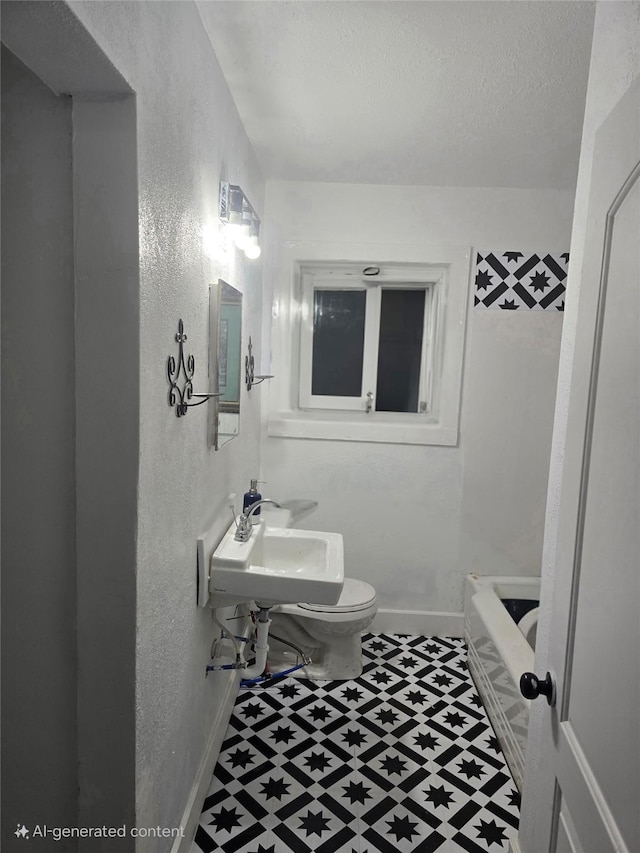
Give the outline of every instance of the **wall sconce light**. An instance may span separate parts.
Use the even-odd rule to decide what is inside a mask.
[[[260,225],[260,220],[240,186],[222,180],[220,187],[219,210],[219,219],[226,224],[228,232],[238,249],[244,252],[248,259],[257,259],[262,252],[258,241]]]
[[[169,406],[175,409],[177,418],[186,415],[189,407],[200,405],[207,401],[210,397],[219,397],[221,393],[194,393],[192,385],[195,369],[195,360],[193,355],[185,356],[183,344],[188,340],[184,328],[183,319],[178,320],[178,331],[174,338],[178,344],[178,359],[170,355],[167,361],[167,376],[170,386],[168,397]],[[194,397],[202,399],[195,403],[186,402]]]
[[[245,382],[248,392],[254,385],[261,384],[266,379],[273,378],[273,375],[259,375],[255,374],[255,362],[252,350],[252,341],[251,336],[249,336],[248,349],[248,354],[245,358]]]

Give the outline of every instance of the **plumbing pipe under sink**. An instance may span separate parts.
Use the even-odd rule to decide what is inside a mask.
[[[255,660],[251,665],[247,665],[242,654],[237,650],[235,663],[212,665],[206,667],[207,672],[227,670],[241,670],[246,677],[251,680],[262,676],[267,666],[267,658],[269,649],[268,636],[271,621],[269,617],[269,608],[259,606],[259,613],[255,633]],[[238,638],[234,638],[221,624],[218,619],[214,617],[217,624],[221,626],[225,635],[234,641],[234,645],[238,648],[237,643]]]
[[[283,671],[274,673],[264,674],[267,670],[267,661],[269,649],[268,640],[269,629],[272,623],[269,617],[269,608],[259,606],[259,615],[256,625],[255,644],[254,648],[256,656],[253,664],[247,666],[240,654],[236,654],[236,662],[232,664],[213,665],[207,666],[207,672],[233,669],[242,670],[243,676],[241,680],[241,686],[248,686],[272,679],[284,677],[311,663],[311,659],[303,654],[303,662]]]
[[[268,640],[268,634],[271,623],[269,616],[269,608],[260,608],[256,625],[256,638],[255,649],[256,657],[253,664],[243,669],[243,679],[250,679],[261,676],[265,670],[267,662],[267,657],[269,649]]]

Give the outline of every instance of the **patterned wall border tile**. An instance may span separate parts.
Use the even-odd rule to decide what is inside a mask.
[[[569,255],[568,251],[559,255],[528,253],[509,251],[504,252],[478,251],[476,260],[474,308],[488,310],[541,310],[564,311],[566,283]]]

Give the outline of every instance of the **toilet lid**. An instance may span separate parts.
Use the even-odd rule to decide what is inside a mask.
[[[368,583],[350,578],[344,580],[343,590],[338,601],[335,605],[325,605],[309,603],[301,603],[297,606],[307,610],[325,612],[353,612],[366,609],[372,605],[376,597],[375,589]]]

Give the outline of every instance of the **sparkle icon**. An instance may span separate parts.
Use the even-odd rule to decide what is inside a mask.
[[[15,832],[15,836],[23,839],[29,837],[29,832],[24,824],[18,824]]]

